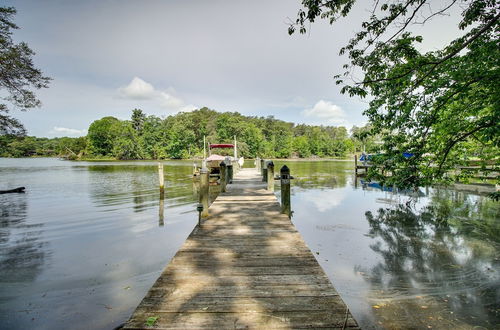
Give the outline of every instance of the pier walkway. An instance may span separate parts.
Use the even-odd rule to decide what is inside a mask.
[[[255,169],[241,169],[235,177],[232,184],[227,186],[227,192],[220,194],[209,208],[210,216],[194,229],[125,325],[124,329],[281,329],[314,328],[355,329],[359,327],[346,306],[287,215],[280,214],[280,206],[274,194],[268,190]],[[155,318],[154,325],[146,326],[148,318]]]

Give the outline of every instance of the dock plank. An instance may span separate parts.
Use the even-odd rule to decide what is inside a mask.
[[[305,328],[358,329],[357,323],[313,255],[288,217],[280,213],[280,206],[274,194],[266,190],[261,178],[254,169],[242,169],[235,177],[227,192],[219,195],[209,208],[210,215],[200,226],[195,228],[144,298],[123,328],[128,329],[292,329]],[[156,317],[156,322],[151,327],[146,324],[148,317]]]

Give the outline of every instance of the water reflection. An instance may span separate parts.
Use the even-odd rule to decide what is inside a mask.
[[[157,162],[116,162],[88,163],[40,159],[6,160],[0,161],[0,178],[16,187],[30,183],[27,195],[0,195],[0,321],[0,328],[17,329],[44,329],[67,328],[67,324],[84,329],[110,329],[126,320],[196,224],[197,182],[192,180],[192,162],[165,161],[165,200],[159,198]],[[314,161],[285,161],[295,178],[292,182],[292,205],[295,212],[293,221],[363,328],[381,327],[394,328],[458,328],[471,329],[472,325],[493,328],[499,323],[500,204],[478,196],[445,189],[432,190],[407,205],[408,196],[372,189],[356,189],[352,162]],[[277,170],[285,162],[275,161]]]
[[[54,329],[71,327],[77,329],[111,329],[126,320],[173,255],[183,242],[196,223],[195,200],[192,196],[191,163],[179,162],[166,162],[165,180],[168,185],[164,200],[160,200],[156,162],[105,162],[101,163],[65,162],[54,159],[0,159],[0,181],[11,186],[27,185],[27,195],[0,195],[0,329]]]
[[[132,202],[134,212],[139,213],[143,212],[152,207],[158,207],[160,203],[158,178],[156,174],[157,170],[156,165],[151,164],[137,165],[124,165],[120,164],[112,165],[107,164],[103,165],[94,165],[88,166],[90,191],[91,197],[97,206],[104,207],[114,210],[121,208],[125,204]],[[192,203],[191,192],[191,168],[186,165],[177,163],[175,167],[170,165],[165,167],[165,187],[164,198],[170,201],[175,200],[175,205]]]
[[[430,203],[422,207],[413,208],[406,204],[399,204],[390,208],[380,208],[375,212],[368,211],[365,215],[370,227],[368,235],[375,241],[370,246],[373,251],[380,256],[382,261],[368,269],[355,267],[371,285],[374,311],[382,326],[390,328],[400,328],[405,324],[412,324],[417,328],[468,328],[475,326],[494,327],[500,323],[499,303],[500,291],[500,251],[498,242],[499,226],[499,204],[482,197],[474,197],[450,190],[438,189],[432,195]]]
[[[288,161],[274,160],[276,175],[279,175],[279,170],[285,163],[290,169],[290,173],[294,178],[292,182],[292,188],[309,189],[326,189],[346,187],[352,178],[348,173],[353,170],[350,162],[340,161]]]
[[[43,224],[29,224],[26,222],[27,210],[27,195],[6,195],[0,196],[0,282],[4,283],[9,282],[16,282],[33,281],[41,271],[42,267],[49,255],[46,251],[46,242],[43,242],[41,238],[43,231]]]
[[[160,196],[159,207],[159,225],[160,227],[164,226],[164,201],[165,203],[163,196],[161,198]]]

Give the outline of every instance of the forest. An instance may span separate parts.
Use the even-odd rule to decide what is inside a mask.
[[[239,155],[248,158],[258,157],[277,158],[305,158],[318,157],[341,158],[353,153],[362,151],[373,152],[378,149],[377,136],[370,135],[370,127],[353,127],[350,132],[344,127],[305,125],[282,121],[271,116],[263,117],[245,116],[237,112],[218,112],[205,107],[191,112],[183,112],[163,118],[145,114],[141,109],[133,109],[130,120],[121,120],[110,116],[96,120],[89,126],[87,136],[75,138],[66,137],[49,139],[30,136],[0,135],[0,157],[26,157],[39,156],[62,157],[70,159],[115,159],[119,160],[142,159],[177,159],[200,158],[203,154],[203,136],[209,143],[231,143],[236,135]]]

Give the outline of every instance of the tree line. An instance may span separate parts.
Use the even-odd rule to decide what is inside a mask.
[[[204,107],[196,111],[180,113],[164,118],[152,115],[148,116],[140,109],[133,109],[130,120],[122,120],[109,116],[96,120],[89,126],[87,136],[75,138],[39,138],[30,136],[0,135],[0,157],[57,156],[73,159],[112,158],[121,160],[132,159],[182,159],[203,157],[203,136],[209,143],[232,143],[234,135],[238,140],[238,154],[247,158],[259,157],[274,158],[345,157],[349,154],[363,151],[374,152],[378,149],[377,136],[369,135],[370,127],[353,127],[349,133],[345,127],[319,126],[292,123],[277,119],[272,116],[264,117],[245,116],[237,112],[218,112]]]

